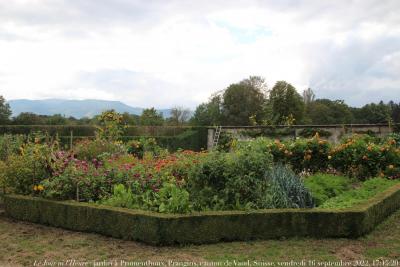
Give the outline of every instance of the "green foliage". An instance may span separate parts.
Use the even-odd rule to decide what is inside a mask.
[[[142,159],[145,153],[146,152],[150,153],[154,156],[158,155],[160,154],[162,150],[160,146],[159,147],[155,138],[148,138],[142,137],[136,140],[133,140],[127,143],[127,148],[128,146],[127,152],[130,154]]]
[[[264,145],[259,142],[250,143],[246,144],[242,144],[237,147],[230,153],[213,152],[208,155],[194,167],[189,177],[189,191],[195,209],[199,210],[204,209],[240,209],[260,207],[265,193],[266,183],[264,176],[265,172],[271,168],[272,164],[272,157]]]
[[[292,171],[287,167],[280,165],[276,166],[270,171],[265,174],[268,180],[268,188],[265,195],[265,207],[270,208],[310,208],[314,206],[312,197],[310,193],[299,176],[298,176]]]
[[[191,206],[189,200],[189,193],[185,189],[179,188],[176,184],[172,183],[164,183],[162,188],[159,191],[159,202],[160,202],[159,206],[158,211],[164,213],[187,213],[191,210]]]
[[[157,111],[155,108],[151,108],[149,109],[144,109],[140,117],[140,123],[141,125],[150,126],[160,126],[164,124],[164,120],[162,114],[158,112]]]
[[[120,139],[124,132],[124,129],[122,123],[122,115],[118,113],[113,110],[108,110],[110,111],[105,111],[99,116],[98,120],[100,125],[97,129],[96,136],[99,139],[107,140],[109,142],[114,142]]]
[[[28,138],[27,142],[21,145],[19,154],[13,154],[6,159],[5,178],[6,176],[6,186],[10,188],[13,192],[21,194],[32,194],[34,186],[39,184],[40,181],[50,176],[51,163],[53,152],[58,149],[58,141],[48,141],[49,143],[43,141],[46,137],[39,135],[33,135]]]
[[[349,106],[345,104],[343,100],[334,100],[334,101],[327,99],[318,99],[307,104],[305,108],[305,119],[307,123],[316,125],[337,124],[346,124],[350,123],[354,120],[353,115]]]
[[[12,113],[10,106],[6,101],[3,96],[0,96],[0,125],[2,124],[6,124],[9,122],[10,118],[10,117]]]
[[[283,142],[276,140],[273,142],[268,142],[267,145],[273,156],[274,162],[286,164],[290,164],[295,172],[301,172],[305,170],[313,172],[319,171],[323,171],[327,169],[329,164],[328,160],[328,156],[331,148],[331,146],[326,140],[320,139],[318,135],[316,135],[310,139],[297,139],[294,141],[287,141]]]
[[[84,232],[90,232],[127,240],[135,240],[154,245],[199,244],[223,241],[244,241],[256,239],[276,239],[284,237],[310,237],[325,238],[329,237],[356,238],[365,235],[371,231],[388,216],[400,207],[400,186],[392,188],[366,206],[355,210],[339,210],[303,209],[291,210],[286,209],[240,212],[229,212],[197,213],[192,215],[160,214],[144,211],[131,211],[119,208],[107,207],[69,201],[51,201],[23,196],[5,195],[4,202],[6,214],[11,218]]]
[[[130,188],[126,188],[123,184],[114,185],[113,194],[111,197],[99,201],[101,204],[110,206],[128,208],[133,208],[131,209],[139,208],[137,197],[134,196]]]
[[[222,111],[224,119],[224,125],[252,125],[250,118],[251,118],[257,122],[261,122],[262,116],[263,106],[265,102],[265,83],[263,78],[253,76],[236,84],[232,84],[225,90],[223,94]]]
[[[45,190],[41,194],[47,198],[61,200],[73,199],[81,201],[95,201],[109,195],[111,188],[108,178],[103,169],[97,167],[93,164],[85,161],[71,160],[61,173],[57,173],[53,176],[42,181]]]
[[[358,204],[363,203],[373,197],[378,193],[382,192],[399,182],[395,180],[391,180],[380,178],[373,178],[362,183],[360,187],[352,190],[347,191],[333,198],[329,199],[322,204],[320,208],[348,208]]]
[[[375,103],[367,104],[359,109],[353,109],[356,119],[359,123],[387,123],[389,119],[391,116],[390,107],[381,101],[380,103],[376,104]]]
[[[232,146],[234,146],[237,141],[237,140],[232,133],[222,131],[220,134],[219,140],[218,141],[217,150],[220,151],[228,152],[231,150]]]
[[[212,126],[221,125],[222,121],[222,101],[221,96],[217,95],[211,97],[209,101],[207,103],[203,103],[198,106],[195,111],[192,118],[190,120],[191,124],[193,125],[208,126]]]
[[[125,147],[119,142],[113,142],[101,139],[89,140],[90,139],[85,139],[76,143],[73,149],[75,155],[77,159],[86,160],[92,160],[104,156],[115,154],[120,154],[125,153]]]
[[[329,199],[337,196],[350,189],[352,184],[352,180],[347,177],[329,174],[319,173],[311,176],[305,179],[305,186],[309,189],[311,193],[316,206],[319,206]]]
[[[302,121],[304,110],[304,103],[302,98],[297,92],[295,88],[290,84],[284,81],[278,81],[274,86],[270,92],[269,97],[269,101],[271,105],[272,109],[272,114],[277,117],[275,123],[284,125],[288,117],[292,115],[295,120],[295,123],[298,123]]]
[[[395,170],[400,164],[400,150],[396,146],[395,140],[389,140],[384,144],[377,143],[375,138],[365,135],[355,135],[334,148],[330,153],[331,160],[330,161],[332,167],[352,177],[356,177],[360,179],[364,179],[368,177],[378,176],[384,176],[387,174],[384,170],[391,169]]]
[[[6,190],[6,173],[7,167],[5,163],[1,159],[0,161],[0,195],[4,194]]]
[[[21,148],[24,143],[26,138],[22,135],[14,135],[6,134],[2,136],[0,136],[0,160],[6,161],[8,157],[12,155],[19,154]]]

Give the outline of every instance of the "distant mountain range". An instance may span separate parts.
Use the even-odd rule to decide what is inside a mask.
[[[125,104],[119,101],[95,100],[94,99],[80,100],[49,99],[40,100],[17,99],[8,101],[11,108],[13,118],[23,112],[30,112],[42,115],[49,115],[60,114],[66,117],[72,116],[76,118],[88,117],[90,118],[100,113],[105,110],[113,109],[120,113],[127,112],[131,114],[140,115],[144,108],[138,107],[133,107]],[[161,109],[157,111],[162,112],[164,117],[170,117],[171,109]]]

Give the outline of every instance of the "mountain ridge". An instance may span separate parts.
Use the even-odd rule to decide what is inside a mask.
[[[90,118],[100,113],[105,110],[113,109],[120,113],[127,112],[131,114],[140,115],[145,108],[139,107],[133,107],[120,101],[109,100],[89,99],[78,100],[68,99],[61,99],[54,98],[50,99],[42,99],[38,100],[24,99],[16,99],[7,101],[10,106],[12,112],[12,116],[15,117],[24,112],[30,112],[41,115],[49,115],[60,114],[66,117],[70,117],[71,116],[79,119],[84,117],[88,117]],[[170,117],[171,109],[157,109],[157,111],[161,112],[165,118]]]

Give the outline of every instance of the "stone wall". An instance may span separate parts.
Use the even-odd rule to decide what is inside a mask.
[[[344,125],[296,125],[291,127],[285,126],[222,126],[222,132],[227,132],[232,134],[240,140],[247,140],[259,136],[263,136],[280,139],[293,139],[304,136],[305,131],[306,132],[318,131],[322,137],[334,143],[338,143],[341,138],[355,134],[372,134],[379,137],[383,137],[392,132],[392,128],[387,124],[348,124]],[[208,141],[207,145],[208,149],[212,149],[215,131],[215,127],[208,127]]]

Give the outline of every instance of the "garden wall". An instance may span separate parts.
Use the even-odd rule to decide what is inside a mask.
[[[387,124],[346,124],[344,125],[294,125],[290,127],[281,125],[277,126],[222,126],[222,132],[229,133],[240,139],[248,139],[263,136],[271,138],[286,139],[293,139],[297,137],[312,137],[317,131],[322,138],[334,143],[338,143],[342,137],[354,134],[368,134],[383,137],[397,130],[400,125],[396,124],[389,125]],[[211,150],[213,143],[215,131],[215,127],[209,127],[208,131],[207,148]]]
[[[92,232],[123,239],[141,241],[149,244],[158,245],[187,244],[187,243],[198,244],[225,241],[264,239],[298,236],[307,236],[320,238],[329,237],[358,237],[369,232],[389,215],[400,207],[400,185],[396,185],[372,199],[366,204],[349,209],[337,210],[307,209],[295,209],[265,210],[246,212],[239,211],[231,212],[204,212],[187,215],[162,214],[158,213],[108,207],[98,205],[65,201],[52,201],[34,197],[11,195],[5,196],[4,200],[6,215],[16,219],[79,231]]]

